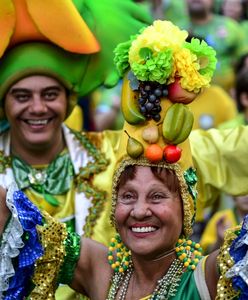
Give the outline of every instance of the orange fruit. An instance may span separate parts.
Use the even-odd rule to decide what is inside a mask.
[[[157,144],[152,144],[148,146],[145,151],[145,157],[152,162],[158,162],[162,160],[163,158],[163,149]]]

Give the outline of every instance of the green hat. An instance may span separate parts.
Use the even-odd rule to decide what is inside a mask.
[[[32,75],[46,75],[58,79],[73,95],[82,96],[87,94],[102,84],[110,87],[116,85],[119,79],[119,74],[114,66],[113,57],[113,51],[117,44],[125,40],[151,20],[144,11],[137,11],[137,5],[131,1],[123,0],[101,0],[91,1],[83,0],[71,1],[63,0],[59,1],[51,0],[33,2],[24,0],[15,2],[10,1],[0,2],[0,91],[0,108],[4,96],[11,85],[23,78]],[[103,12],[104,7],[108,7],[110,13],[106,16]]]
[[[70,53],[54,45],[46,43],[27,43],[19,45],[7,52],[0,66],[0,101],[1,105],[5,95],[11,86],[23,78],[33,75],[44,75],[55,78],[64,85],[69,92],[69,97],[67,115],[70,114],[77,101],[77,95],[79,92],[78,84],[83,74],[82,73],[86,66],[88,61],[88,56],[75,54]],[[2,108],[0,110],[0,119],[5,118]],[[84,93],[82,89],[80,93]]]
[[[2,60],[0,66],[0,99],[2,99],[10,87],[16,82],[25,77],[33,75],[45,75],[53,77],[62,83],[69,91],[77,93],[79,92],[78,83],[83,75],[82,72],[86,67],[88,60],[88,56],[75,54],[70,53],[54,45],[46,43],[26,43],[15,47],[8,51]],[[80,93],[83,93],[82,89]]]

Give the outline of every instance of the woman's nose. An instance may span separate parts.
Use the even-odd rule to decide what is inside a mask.
[[[142,219],[148,217],[152,215],[152,213],[150,209],[149,203],[143,202],[144,201],[140,202],[138,201],[134,206],[130,213],[130,215],[134,218],[138,219]]]

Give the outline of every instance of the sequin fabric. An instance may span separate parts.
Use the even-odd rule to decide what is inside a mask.
[[[72,236],[67,232],[66,225],[52,218],[45,212],[41,214],[37,207],[32,204],[22,191],[18,191],[15,184],[14,188],[9,189],[7,195],[7,204],[13,214],[10,221],[3,234],[0,247],[1,268],[5,271],[2,273],[4,277],[1,276],[2,288],[0,299],[7,300],[24,300],[28,295],[28,299],[46,300],[55,299],[55,291],[58,285],[58,276],[62,263],[66,266],[71,268],[69,274],[67,274],[66,279],[71,281],[80,252],[80,238],[77,236]],[[15,268],[12,264],[13,256],[15,259]],[[9,249],[8,255],[3,255],[7,250]],[[8,245],[6,240],[9,236]],[[11,245],[13,239],[15,244]]]
[[[24,245],[20,251],[18,258],[16,262],[15,273],[9,282],[9,286],[8,290],[4,294],[4,300],[17,299],[23,299],[27,294],[29,290],[30,285],[30,281],[34,271],[34,264],[38,258],[43,255],[43,249],[40,243],[38,234],[36,228],[36,224],[42,224],[42,217],[37,207],[33,205],[22,191],[16,190],[13,193],[14,205],[16,209],[20,223],[23,229],[22,241],[24,241]]]
[[[23,240],[22,242],[23,229],[19,220],[17,211],[14,205],[14,200],[13,195],[15,190],[17,190],[17,186],[13,183],[8,189],[6,197],[6,203],[12,214],[9,222],[3,233],[1,238],[0,255],[0,299],[4,298],[3,297],[3,292],[8,290],[9,286],[9,279],[14,276],[15,273],[12,261],[12,259],[18,256],[20,252],[20,250],[24,245]]]
[[[237,238],[235,239],[230,248],[230,254],[235,262],[233,267],[229,269],[225,276],[228,278],[232,278],[233,286],[237,291],[240,291],[240,295],[239,299],[241,300],[248,299],[248,215],[244,219],[240,232]]]
[[[37,226],[37,229],[41,238],[41,242],[44,248],[44,255],[36,261],[35,272],[33,276],[33,282],[35,285],[35,287],[31,293],[29,299],[32,300],[50,300],[55,299],[55,291],[57,287],[57,281],[60,268],[64,260],[65,254],[65,242],[67,235],[66,225],[56,220],[51,217],[46,213],[44,213],[45,221],[46,224],[42,226]]]
[[[68,234],[64,244],[65,244],[65,248],[66,254],[64,261],[60,269],[59,277],[58,282],[64,284],[70,284],[73,278],[74,273],[77,261],[78,261],[80,254],[80,237],[77,233],[73,232],[70,232],[72,233]]]
[[[237,237],[238,236],[240,227],[238,225],[237,227],[230,229],[226,230],[224,240],[223,246],[220,249],[220,250],[217,261],[218,261],[218,264],[220,275],[217,286],[217,293],[216,300],[237,299],[238,299],[239,294],[233,287],[232,281],[231,278],[227,278],[226,275],[227,271],[234,265],[234,261],[231,256],[230,253],[230,247],[232,243]]]

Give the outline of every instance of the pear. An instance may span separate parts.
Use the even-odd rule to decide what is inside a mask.
[[[150,144],[158,143],[157,142],[159,138],[159,134],[158,127],[157,125],[152,125],[147,127],[143,130],[142,135],[142,137],[144,140]]]
[[[144,151],[144,147],[143,146],[139,141],[132,137],[125,131],[125,132],[128,136],[128,140],[126,149],[127,153],[130,157],[135,159],[142,155]]]

